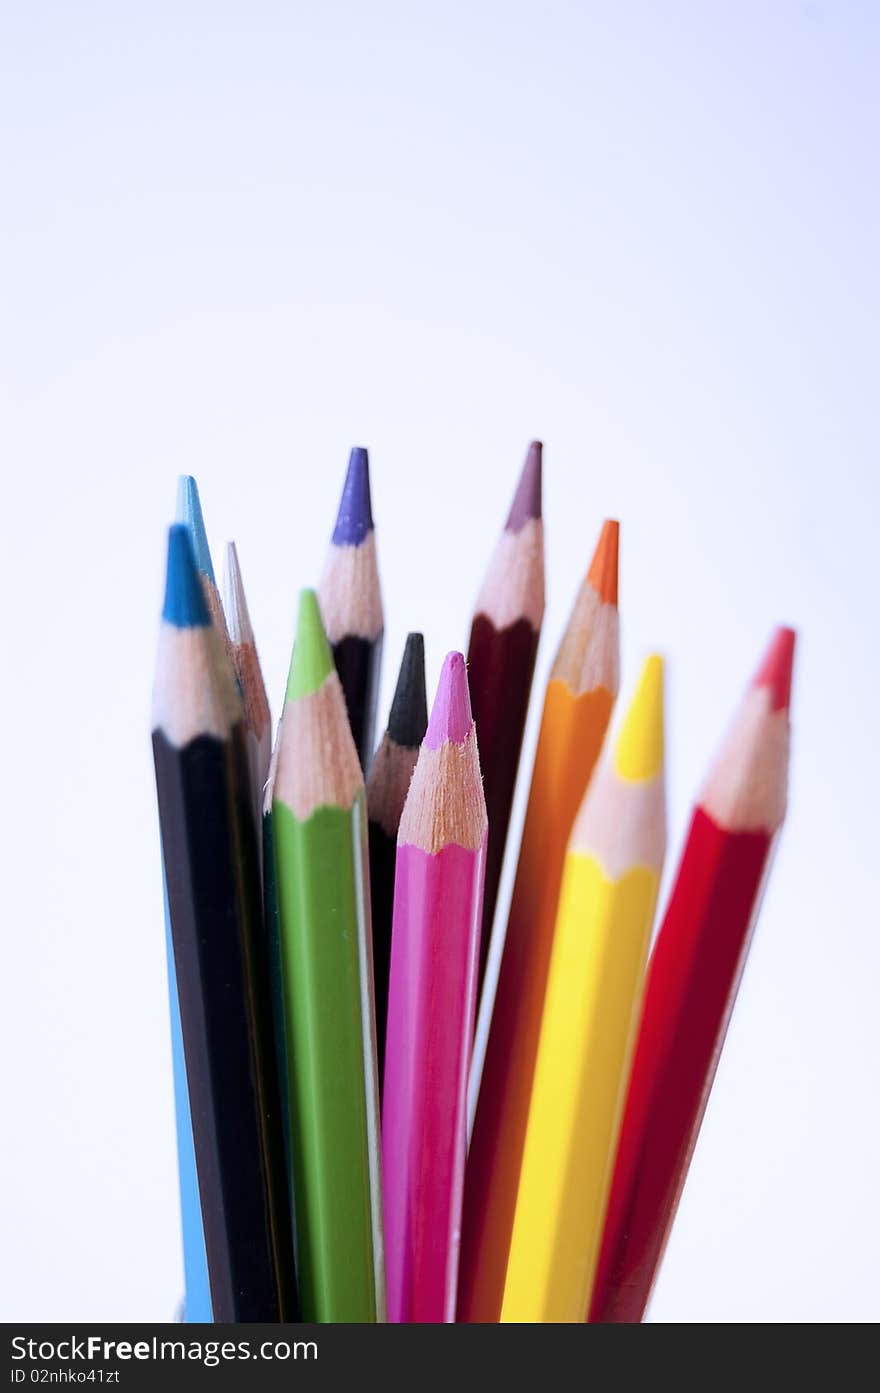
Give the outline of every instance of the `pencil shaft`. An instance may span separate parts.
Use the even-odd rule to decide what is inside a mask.
[[[244,955],[244,918],[253,912],[251,898],[236,874],[240,854],[234,804],[231,746],[210,736],[200,736],[177,750],[158,729],[153,739],[174,956],[214,1318],[219,1321],[276,1320],[280,1313],[259,1105],[255,1084]]]
[[[281,1116],[284,1145],[285,1189],[287,1198],[286,1219],[290,1234],[295,1238],[295,1216],[292,1177],[292,1148],[289,1105],[288,1048],[284,1000],[283,963],[278,898],[277,891],[272,813],[270,808],[262,817],[263,885],[264,917],[270,978],[271,1009],[275,1055],[281,1104]]]
[[[368,908],[364,895],[366,845],[363,791],[350,809],[321,806],[302,822],[276,798],[273,814],[277,891],[281,924],[296,1223],[301,1298],[304,1320],[373,1322],[378,1316],[376,1229],[378,1198],[370,1151],[378,1147],[369,1105],[366,1069],[375,1069],[372,1047],[365,1053],[365,1029],[373,1033]]]
[[[636,1053],[628,1093],[590,1318],[602,1322],[638,1322],[643,1318],[684,1182],[717,1066],[740,977],[771,845],[770,835],[763,831],[733,833],[720,829],[702,809],[695,810],[678,875],[650,965]]]
[[[658,874],[644,866],[630,871],[618,881],[608,881],[592,856],[568,855],[537,1056],[503,1298],[502,1321],[582,1322],[586,1315],[611,1172],[621,1099],[634,1037],[635,1020],[658,883]]]
[[[477,614],[472,625],[468,654],[469,686],[479,745],[489,826],[479,980],[482,986],[502,868],[521,748],[538,645],[539,634],[526,617],[499,631],[486,615]]]
[[[276,1046],[272,933],[265,917],[265,891],[263,883],[261,826],[256,825],[245,728],[239,726],[232,732],[234,801],[237,820],[240,871],[250,912],[245,916],[243,942],[248,1019],[267,1193],[272,1251],[281,1320],[298,1320],[299,1311],[297,1295],[283,1117],[285,1110],[281,1084],[283,1075]]]
[[[602,687],[575,697],[565,683],[553,680],[548,684],[505,943],[467,1165],[462,1235],[459,1320],[495,1322],[499,1320],[525,1133],[565,850],[574,817],[600,750],[613,705],[613,695]]]
[[[389,836],[378,823],[369,822],[369,851],[371,906],[373,929],[373,948],[378,1071],[380,1082],[384,1077],[384,1072],[391,949],[396,857],[397,853],[396,838]]]
[[[382,633],[375,640],[349,635],[332,645],[333,658],[342,686],[350,725],[362,767],[366,770],[373,752],[374,731],[382,648]]]
[[[407,844],[398,848],[389,1006],[388,1050],[383,1098],[383,1161],[389,1320],[411,1322],[446,1322],[454,1320],[459,1248],[460,1217],[466,1153],[467,1077],[473,1034],[485,843],[476,853],[450,844],[434,855]]]

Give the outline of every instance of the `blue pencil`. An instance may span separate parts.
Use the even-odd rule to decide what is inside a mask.
[[[293,1263],[271,1015],[268,956],[264,936],[256,841],[242,707],[230,660],[210,617],[187,526],[178,524],[169,531],[167,580],[153,694],[153,748],[179,1012],[213,1315],[220,1322],[274,1321],[288,1319],[295,1311]]]

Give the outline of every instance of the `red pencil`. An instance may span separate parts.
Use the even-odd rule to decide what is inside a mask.
[[[484,977],[543,614],[545,593],[543,524],[541,517],[542,444],[535,440],[530,445],[506,523],[496,547],[478,599],[472,623],[468,652],[468,674],[474,719],[476,724],[489,827],[479,977],[480,989]]]
[[[734,1005],[776,837],[785,815],[789,754],[789,706],[795,636],[791,629],[778,628],[737,713],[696,806],[671,897],[652,955],[589,1317],[592,1322],[638,1322],[643,1318],[683,1188]]]
[[[445,661],[433,709],[400,822],[395,882],[383,1103],[383,1175],[388,1315],[391,1322],[448,1322],[454,1320],[467,1131],[467,1081],[473,1037],[487,823],[464,658],[454,652]]]

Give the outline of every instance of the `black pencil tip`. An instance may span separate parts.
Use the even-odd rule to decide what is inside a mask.
[[[395,744],[407,748],[418,748],[424,737],[428,722],[423,635],[419,633],[410,633],[407,637],[401,663],[400,670],[388,720],[388,736]]]

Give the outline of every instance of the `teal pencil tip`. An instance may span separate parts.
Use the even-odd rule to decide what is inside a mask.
[[[162,615],[164,621],[178,628],[190,628],[210,625],[210,617],[195,560],[189,529],[185,524],[177,523],[169,529],[165,596]]]
[[[198,486],[194,477],[189,475],[180,475],[178,482],[176,513],[176,522],[184,525],[189,529],[196,566],[199,571],[215,584],[215,576],[205,527]]]

